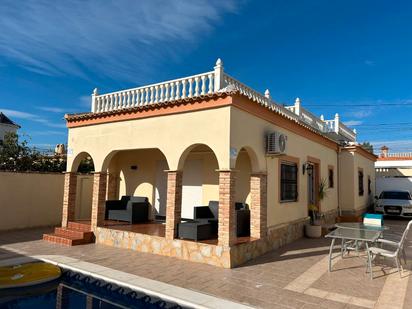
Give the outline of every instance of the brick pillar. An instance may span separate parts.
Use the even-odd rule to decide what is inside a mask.
[[[181,217],[182,188],[182,171],[167,171],[167,193],[166,224],[166,228],[165,235],[166,239],[174,239],[177,234],[177,225],[180,221]]]
[[[108,173],[107,176],[107,192],[106,199],[109,200],[117,200],[118,198],[118,183],[120,178],[115,174],[111,173]]]
[[[63,204],[62,217],[62,226],[67,227],[69,221],[73,221],[75,218],[75,208],[76,196],[77,178],[77,174],[72,172],[65,173],[64,188]]]
[[[251,205],[250,209],[251,213],[251,237],[257,239],[266,237],[267,227],[267,175],[263,173],[257,174],[252,174],[250,179],[251,201]]]
[[[93,189],[92,205],[91,224],[93,230],[100,224],[101,224],[104,219],[105,211],[106,192],[107,178],[107,173],[103,172],[94,172]]]
[[[226,170],[228,171],[219,171],[219,214],[218,241],[219,245],[225,246],[229,246],[233,245],[236,241],[236,225],[235,202],[235,189],[236,177],[234,171]]]

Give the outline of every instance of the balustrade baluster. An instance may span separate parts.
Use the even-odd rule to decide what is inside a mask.
[[[214,83],[213,74],[208,74],[208,78],[209,88],[208,92],[209,94],[213,93],[213,89]]]
[[[119,98],[118,102],[117,109],[122,109],[124,105],[124,93],[118,93],[118,100]]]
[[[133,107],[135,106],[136,98],[135,93],[136,95],[136,90],[132,90],[131,93],[132,94],[131,101],[131,106]]]
[[[124,107],[125,93],[119,93],[119,100],[118,109],[122,109]]]
[[[150,87],[150,103],[153,103],[154,101],[154,87],[152,87],[154,86]]]
[[[105,106],[110,104],[111,98],[110,100],[110,95],[106,95],[104,101],[103,100],[102,105],[100,110],[102,113],[105,109]]]
[[[171,87],[170,92],[170,100],[173,100],[175,95],[174,88],[174,83],[170,83],[170,89]]]
[[[147,105],[149,102],[149,88],[145,88],[145,98],[144,105]]]
[[[163,102],[164,100],[164,86],[162,83],[160,86],[160,102]]]
[[[195,77],[195,96],[198,96],[199,94],[199,77],[197,77],[199,76]]]
[[[139,106],[145,105],[144,104],[145,94],[144,89],[139,89]]]
[[[158,103],[159,101],[159,87],[157,84],[155,87],[155,103]]]
[[[181,82],[177,81],[175,83],[176,89],[176,93],[175,98],[177,101],[180,97],[180,83]]]
[[[131,91],[128,91],[127,94],[127,100],[126,107],[129,108],[131,103]]]
[[[186,86],[187,80],[183,79],[185,80],[182,80],[182,94],[181,98],[184,99],[186,98]]]
[[[170,91],[169,88],[169,83],[165,84],[165,101],[168,101],[169,99],[170,92],[168,91]]]
[[[110,107],[109,105],[107,110],[106,108],[106,112],[108,110],[112,110],[116,108],[117,100],[117,95],[115,94],[113,94],[111,98]]]
[[[136,91],[136,101],[135,106],[140,106],[141,102],[141,91],[142,90],[138,89]]]
[[[187,81],[189,81],[189,97],[191,98],[193,95],[193,79],[191,78]]]
[[[201,95],[205,95],[206,91],[206,77],[207,76],[203,75],[201,77],[202,84],[201,89]]]

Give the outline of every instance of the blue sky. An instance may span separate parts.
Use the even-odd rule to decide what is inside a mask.
[[[2,0],[0,4],[0,108],[23,128],[19,132],[29,134],[31,144],[44,148],[66,142],[67,138],[63,114],[90,110],[90,95],[95,86],[102,93],[190,75],[211,70],[217,58],[222,58],[226,72],[261,92],[269,87],[272,97],[279,103],[291,105],[296,97],[300,97],[303,105],[316,114],[331,118],[337,111],[344,122],[357,129],[359,142],[370,141],[377,147],[387,144],[393,151],[412,151],[412,39],[412,2],[408,1],[250,1],[209,1],[205,0],[169,1],[91,1]]]

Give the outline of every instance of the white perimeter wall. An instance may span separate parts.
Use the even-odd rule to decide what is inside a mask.
[[[378,195],[384,190],[407,190],[411,192],[412,194],[412,177],[377,177],[376,180],[376,194]]]

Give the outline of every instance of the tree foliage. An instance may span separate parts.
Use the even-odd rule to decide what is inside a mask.
[[[362,143],[361,146],[368,151],[372,153],[374,152],[373,145],[369,142],[366,141]]]
[[[20,142],[18,134],[12,133],[6,133],[3,141],[0,147],[0,170],[5,171],[25,172],[29,171],[46,172],[63,172],[66,168],[66,160],[65,156],[47,155],[42,154],[35,148],[30,148],[26,140]]]

